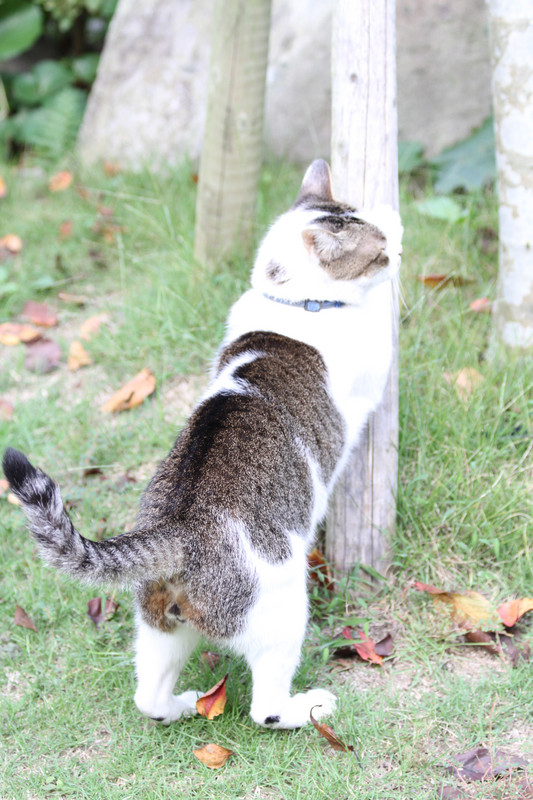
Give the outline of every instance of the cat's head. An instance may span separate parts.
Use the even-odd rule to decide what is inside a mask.
[[[297,198],[292,208],[277,220],[266,235],[259,249],[252,277],[252,285],[265,293],[289,300],[338,300],[350,303],[358,303],[370,288],[394,276],[398,270],[402,228],[398,214],[389,207],[358,211],[349,205],[333,199],[329,166],[324,160],[316,160],[307,169]]]

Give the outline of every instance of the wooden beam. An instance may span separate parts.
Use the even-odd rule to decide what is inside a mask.
[[[337,0],[333,20],[332,76],[332,170],[335,196],[360,208],[385,203],[398,207],[395,0]],[[382,403],[374,413],[340,481],[331,503],[327,522],[326,555],[338,572],[348,573],[359,563],[383,572],[388,565],[388,543],[394,529],[396,509],[398,418],[397,314],[395,314],[393,363]],[[395,285],[392,289],[393,303],[382,309],[387,316],[398,307],[398,293]]]

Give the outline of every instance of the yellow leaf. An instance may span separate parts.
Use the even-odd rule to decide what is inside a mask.
[[[476,369],[469,367],[465,367],[455,373],[444,372],[444,378],[449,385],[454,386],[459,396],[463,401],[467,401],[475,389],[484,382],[484,378]]]
[[[18,235],[14,234],[7,234],[0,238],[0,247],[4,248],[13,254],[18,254],[22,250],[23,244],[22,240]]]
[[[144,368],[120,389],[107,401],[101,407],[101,412],[116,412],[130,409],[141,404],[146,397],[154,392],[156,384],[155,377],[148,369]]]
[[[108,314],[103,313],[89,317],[80,327],[79,332],[80,337],[85,340],[90,340],[94,334],[98,332],[102,324],[108,319]]]
[[[69,370],[76,371],[82,367],[92,364],[92,359],[81,343],[76,340],[71,343],[67,362]]]
[[[461,626],[472,629],[482,628],[486,630],[501,630],[501,620],[497,611],[489,600],[479,593],[474,591],[465,591],[464,593],[448,592],[432,595],[435,604],[442,603],[449,606],[451,614],[455,622]]]
[[[12,346],[22,343],[27,343],[40,338],[41,334],[36,328],[30,325],[26,324],[7,322],[0,324],[0,343],[5,345]]]
[[[7,192],[7,188],[4,180],[1,175],[0,178],[0,198],[2,198],[6,196]]]
[[[199,749],[193,751],[195,756],[210,769],[217,769],[223,766],[231,755],[234,752],[219,745],[212,743],[210,743]]]

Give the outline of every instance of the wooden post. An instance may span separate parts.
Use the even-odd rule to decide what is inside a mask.
[[[213,29],[211,58],[209,74],[206,124],[200,163],[195,235],[195,257],[201,262],[213,263],[230,250],[238,238],[245,242],[249,236],[255,215],[256,194],[262,159],[265,87],[271,12],[271,0],[215,0],[213,11]]]
[[[398,209],[395,0],[337,0],[333,20],[332,74],[332,168],[334,195],[360,208],[386,203]],[[395,313],[393,363],[382,403],[374,413],[340,481],[331,503],[327,523],[326,556],[339,573],[348,573],[359,563],[383,572],[388,564],[388,541],[395,524],[395,496],[397,479],[398,404],[397,317]],[[390,308],[397,309],[398,293],[396,285],[392,289],[394,304],[382,310],[385,315],[390,315]]]

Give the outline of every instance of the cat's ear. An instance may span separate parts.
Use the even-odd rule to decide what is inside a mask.
[[[328,200],[333,200],[332,196],[331,175],[329,166],[325,160],[321,159],[315,159],[308,168],[304,176],[296,204],[305,196],[312,195]]]
[[[303,229],[302,234],[302,238],[306,249],[309,253],[314,252],[322,262],[329,262],[340,257],[343,250],[343,244],[341,236],[326,229],[316,226],[310,226]]]

